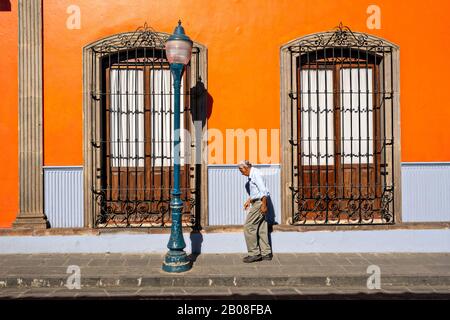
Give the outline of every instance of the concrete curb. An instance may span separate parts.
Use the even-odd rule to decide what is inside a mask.
[[[103,277],[95,276],[83,276],[80,282],[81,288],[164,288],[171,287],[175,288],[192,287],[212,288],[225,287],[322,287],[344,287],[367,288],[367,276],[344,276],[340,275],[332,276],[270,276],[266,277],[248,276],[186,276],[177,275],[173,276],[136,276],[122,277],[107,276]],[[67,277],[35,277],[31,276],[23,277],[17,277],[9,276],[5,278],[0,278],[0,289],[23,288],[65,288],[67,283]],[[450,286],[450,276],[411,276],[397,275],[381,276],[381,286],[404,286],[408,287],[421,286]]]

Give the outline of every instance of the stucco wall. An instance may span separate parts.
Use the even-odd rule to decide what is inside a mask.
[[[180,17],[190,37],[208,47],[208,87],[212,102],[208,126],[224,133],[227,128],[279,129],[280,81],[279,49],[281,45],[295,38],[308,34],[332,29],[341,21],[355,31],[370,33],[388,40],[400,46],[401,112],[402,162],[419,162],[450,161],[450,134],[447,124],[450,114],[450,107],[447,97],[447,76],[450,72],[450,62],[442,58],[450,54],[448,19],[447,14],[450,8],[450,2],[443,0],[433,1],[433,5],[420,0],[406,1],[380,0],[375,2],[364,0],[341,1],[329,0],[233,0],[219,1],[201,0],[127,1],[49,0],[44,2],[44,164],[48,166],[77,166],[83,164],[82,151],[82,47],[96,40],[119,32],[132,31],[146,22],[157,31],[171,32]],[[0,36],[2,40],[2,58],[0,62],[0,85],[1,89],[0,128],[3,143],[0,155],[2,174],[0,186],[0,227],[9,227],[17,212],[17,12],[17,0],[11,0],[11,11],[0,11]],[[381,30],[367,29],[367,6],[375,4],[381,8]],[[71,4],[80,7],[81,28],[70,30],[65,26],[70,14],[66,11]],[[279,164],[280,158],[276,153],[270,162]],[[217,164],[228,162],[224,156]]]
[[[0,164],[1,171],[0,180],[0,227],[9,227],[14,219],[18,211],[18,129],[17,125],[18,121],[18,60],[17,56],[18,50],[17,46],[18,38],[18,20],[17,1],[10,1],[10,12],[7,4],[2,4],[0,14],[0,35],[1,43],[0,76]]]

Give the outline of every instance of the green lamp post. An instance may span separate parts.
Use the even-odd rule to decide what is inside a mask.
[[[168,39],[165,46],[166,57],[170,65],[170,69],[174,79],[174,139],[173,143],[174,153],[174,183],[170,205],[172,217],[172,221],[170,238],[167,246],[169,250],[166,255],[161,269],[167,272],[184,272],[190,270],[192,265],[184,250],[186,246],[183,236],[182,229],[182,213],[183,203],[180,198],[181,194],[180,187],[180,145],[181,141],[180,136],[180,96],[181,80],[185,65],[189,63],[191,56],[193,43],[185,33],[180,20],[173,33]]]

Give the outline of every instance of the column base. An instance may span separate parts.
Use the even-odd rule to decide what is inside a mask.
[[[23,215],[19,214],[14,222],[13,221],[12,227],[15,229],[45,229],[49,228],[49,223],[45,216],[41,214],[37,215]]]

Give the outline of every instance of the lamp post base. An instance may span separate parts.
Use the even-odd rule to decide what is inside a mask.
[[[166,255],[162,267],[163,271],[174,273],[186,272],[192,268],[192,264],[191,262],[184,251],[169,251]]]

